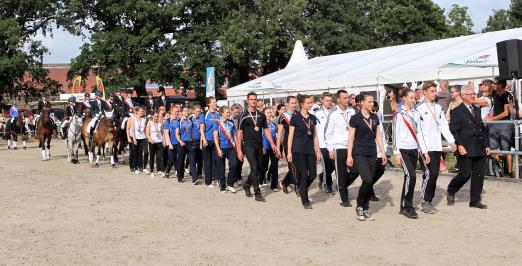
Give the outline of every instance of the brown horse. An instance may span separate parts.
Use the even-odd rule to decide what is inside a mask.
[[[111,165],[115,167],[114,155],[113,151],[115,135],[115,123],[113,117],[103,117],[99,119],[97,128],[91,137],[90,128],[87,127],[91,119],[87,118],[84,122],[82,129],[82,133],[87,144],[87,148],[89,157],[89,161],[90,165],[95,167],[99,167],[99,158],[102,152],[104,152],[105,145],[107,145],[111,159]],[[95,165],[93,164],[94,158],[94,154],[97,148]]]
[[[12,120],[8,120],[6,132],[8,133],[8,148],[10,149],[12,144],[14,149],[17,149],[17,144],[18,138],[20,135],[22,142],[23,140],[23,149],[26,149],[26,141],[27,141],[29,137],[29,133],[26,127],[24,120],[23,114],[21,114],[16,118],[15,119],[13,124],[11,121]]]
[[[45,161],[50,160],[50,144],[53,133],[54,126],[52,121],[50,117],[50,108],[44,107],[42,109],[40,117],[37,124],[38,131],[39,147],[41,148],[42,156],[42,160]]]

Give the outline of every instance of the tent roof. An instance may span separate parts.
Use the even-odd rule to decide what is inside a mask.
[[[446,79],[452,80],[491,76],[491,68],[475,67],[477,66],[457,67],[450,63],[459,61],[487,50],[496,50],[496,43],[502,41],[510,39],[522,39],[522,28],[492,32],[439,40],[395,46],[367,50],[327,56],[316,57],[293,65],[289,64],[286,68],[229,89],[227,95],[232,97],[245,95],[246,89],[251,83],[262,82],[270,82],[280,85],[284,91],[291,91],[324,90],[330,88],[367,86],[375,86],[382,84],[400,83],[411,81]]]

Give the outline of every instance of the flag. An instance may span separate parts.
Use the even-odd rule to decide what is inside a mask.
[[[96,82],[97,90],[102,92],[102,97],[105,101],[105,90],[102,80],[99,76],[96,76]]]
[[[215,71],[214,67],[209,67],[207,68],[206,79],[206,97],[215,96]]]
[[[82,78],[81,76],[77,76],[74,80],[73,83],[72,91],[73,95],[75,93],[80,93],[81,80]]]

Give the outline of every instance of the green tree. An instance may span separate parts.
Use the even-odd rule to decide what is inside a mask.
[[[447,37],[455,37],[468,35],[473,34],[472,29],[474,25],[471,18],[467,13],[468,7],[461,7],[456,4],[453,4],[452,7],[448,13],[448,16],[446,21],[448,25],[448,30]]]
[[[512,0],[510,4],[510,8],[508,9],[493,10],[493,14],[489,16],[486,27],[481,32],[486,32],[502,30],[510,29],[518,27],[522,27],[522,0]]]
[[[47,51],[40,41],[35,40],[33,37],[38,33],[48,36],[52,34],[52,25],[55,24],[61,25],[63,17],[63,3],[60,1],[42,0],[36,1],[12,0],[5,0],[0,5],[0,92],[8,92],[12,93],[17,89],[24,89],[34,92],[36,88],[41,86],[46,87],[53,84],[51,80],[47,78],[47,71],[43,69],[42,60],[43,56]],[[31,79],[28,81],[24,81],[24,74],[29,71]]]
[[[80,55],[72,61],[72,65],[68,75],[70,80],[76,73],[84,76],[95,66],[98,73],[105,81],[110,88],[131,87],[135,89],[138,95],[146,95],[145,86],[147,80],[172,83],[181,71],[180,58],[175,51],[175,40],[169,37],[179,25],[175,16],[176,5],[162,0],[151,1],[139,0],[120,1],[116,0],[98,1],[76,0],[66,0],[67,12],[72,15],[69,19],[75,33],[80,34],[84,31],[91,33],[89,42],[82,46]]]

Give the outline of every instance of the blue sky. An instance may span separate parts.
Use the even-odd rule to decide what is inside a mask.
[[[81,37],[73,36],[62,30],[56,30],[52,38],[49,36],[45,37],[41,36],[37,36],[37,39],[43,40],[44,45],[48,48],[50,53],[44,56],[44,63],[69,63],[70,59],[78,55],[80,46],[85,42]],[[446,10],[446,14],[450,9],[452,4],[457,4],[460,6],[468,6],[468,13],[473,20],[474,26],[473,31],[480,32],[485,27],[490,14],[491,14],[493,9],[504,9],[509,8],[510,0],[435,0],[433,1]]]

